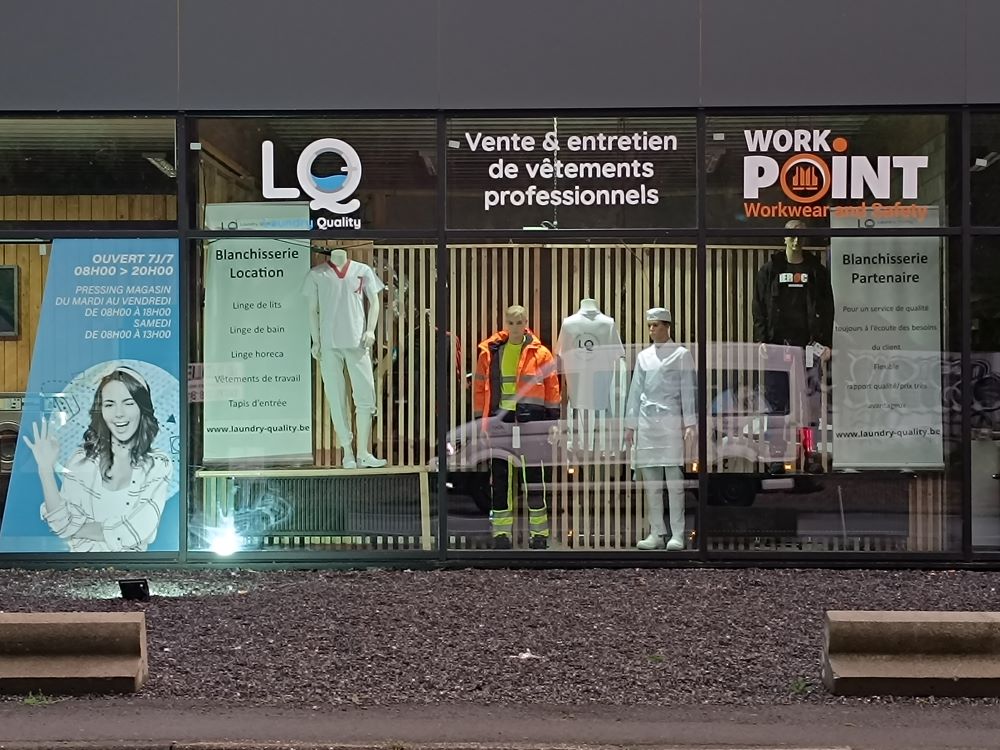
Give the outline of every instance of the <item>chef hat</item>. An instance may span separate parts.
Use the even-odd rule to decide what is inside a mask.
[[[650,309],[646,313],[646,321],[650,322],[663,321],[661,322],[671,323],[672,319],[670,311],[666,308],[659,307]]]

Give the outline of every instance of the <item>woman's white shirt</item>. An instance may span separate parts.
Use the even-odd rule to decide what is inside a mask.
[[[60,494],[64,505],[49,513],[43,502],[40,514],[55,534],[67,541],[72,552],[108,552],[145,551],[155,538],[169,491],[172,475],[172,462],[168,454],[152,450],[141,464],[133,467],[131,482],[120,490],[106,490],[98,462],[79,450],[59,473],[61,480]],[[78,532],[86,523],[100,523],[104,539],[99,541],[77,537]]]

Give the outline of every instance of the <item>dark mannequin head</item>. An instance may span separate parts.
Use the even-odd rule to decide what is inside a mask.
[[[796,236],[785,236],[784,241],[786,255],[799,254],[802,247],[802,237]],[[785,229],[802,229],[807,227],[804,221],[797,219],[789,220],[785,225]]]

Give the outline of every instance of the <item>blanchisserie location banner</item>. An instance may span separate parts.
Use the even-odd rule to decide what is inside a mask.
[[[180,411],[179,389],[178,242],[171,239],[113,240],[56,240],[52,247],[22,415],[21,426],[0,534],[0,552],[158,552],[179,550],[179,472],[182,459],[178,423]]]
[[[835,299],[835,327],[833,343],[833,427],[835,468],[882,469],[940,469],[943,465],[942,410],[942,323],[941,240],[934,237],[845,237],[832,239],[830,270]],[[937,210],[931,207],[924,219],[884,217],[871,208],[861,219],[843,218],[832,221],[835,228],[863,226],[894,229],[938,226]]]
[[[204,407],[203,447],[205,464],[236,463],[256,461],[295,463],[312,459],[311,355],[308,319],[301,290],[311,262],[308,240],[221,238],[205,243],[205,335],[203,379]],[[206,224],[214,228],[261,230],[309,228],[309,212],[307,203],[273,204],[211,204],[206,210]]]

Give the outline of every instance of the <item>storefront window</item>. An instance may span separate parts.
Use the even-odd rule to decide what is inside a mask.
[[[538,229],[692,227],[696,222],[695,155],[695,119],[690,117],[620,117],[588,118],[587,117],[453,118],[448,123],[448,227],[468,229]]]
[[[971,288],[971,335],[972,339],[971,370],[963,380],[971,392],[972,535],[974,548],[1000,550],[1000,302],[996,291],[1000,282],[1000,264],[997,260],[1000,237],[977,238],[973,247],[972,265],[975,270]],[[957,390],[955,409],[960,402]]]
[[[176,225],[176,193],[175,120],[164,118],[0,118],[0,227],[27,226],[35,222],[86,222],[92,227],[123,222],[145,222],[171,228]]]
[[[811,228],[875,228],[887,226],[951,226],[959,223],[959,172],[953,165],[959,139],[949,135],[949,118],[944,115],[857,114],[847,115],[773,115],[745,117],[708,117],[706,139],[707,190],[706,207],[709,227],[782,227],[788,220],[801,219]]]
[[[798,236],[793,225],[782,238],[714,241],[708,246],[709,513],[703,524],[709,551],[813,552],[944,552],[960,550],[960,413],[955,396],[959,365],[959,252],[938,237],[836,237],[823,240]]]
[[[178,246],[177,239],[60,239],[0,245],[0,448],[0,553],[113,553],[176,552],[179,548],[181,453],[179,380],[180,338]]]
[[[972,164],[968,165],[971,171],[971,217],[973,225],[988,226],[1000,226],[1000,167],[997,163],[1000,159],[1000,113],[984,113],[972,115],[971,150]]]
[[[308,228],[352,232],[397,229],[434,229],[437,225],[437,132],[434,118],[378,117],[374,118],[250,118],[204,119],[197,121],[198,216],[193,224],[203,229],[243,231],[301,228],[273,222],[266,226],[244,226],[231,219],[224,226],[213,220],[208,205],[257,202],[272,206],[301,200],[309,207]]]
[[[202,301],[195,322],[190,385],[192,490],[189,511],[189,548],[224,555],[236,552],[299,549],[334,552],[376,550],[433,550],[436,540],[433,467],[437,398],[434,244],[358,238],[320,241],[228,238],[201,241],[193,297]],[[225,225],[231,220],[250,225],[293,220],[295,205],[272,207],[256,203],[207,206],[207,220]],[[297,206],[299,221],[308,221],[310,208],[304,203]]]
[[[544,549],[581,552],[646,550],[652,554],[697,548],[697,445],[696,252],[694,242],[643,241],[571,244],[537,244],[514,240],[496,244],[456,243],[449,246],[451,272],[449,333],[462,345],[449,417],[449,546],[460,550]]]

